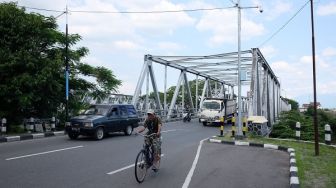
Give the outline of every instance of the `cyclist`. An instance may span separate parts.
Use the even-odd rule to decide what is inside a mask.
[[[155,133],[156,133],[156,135],[153,140],[154,151],[154,155],[153,170],[157,170],[158,166],[158,161],[160,160],[160,156],[161,144],[160,135],[161,137],[161,128],[162,124],[161,119],[157,116],[155,114],[153,110],[149,110],[147,113],[147,117],[144,123],[144,126],[138,130],[139,133],[143,132],[147,127],[148,130],[147,135],[149,135]]]

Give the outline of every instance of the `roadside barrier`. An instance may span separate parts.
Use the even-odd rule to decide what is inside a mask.
[[[54,131],[56,127],[55,124],[56,126],[56,121],[55,117],[52,117],[51,120],[51,130]]]
[[[325,127],[325,144],[330,145],[331,143],[331,129],[329,124],[326,124]]]
[[[7,130],[6,123],[7,125],[7,121],[6,118],[3,118],[1,122],[1,134],[6,134]]]
[[[301,131],[300,133],[301,126],[300,122],[296,122],[296,139],[299,140],[300,140],[300,139],[301,133],[300,135]]]
[[[246,137],[246,132],[248,131],[247,124],[247,118],[245,117],[243,117],[243,131],[242,129],[243,133],[243,136]]]
[[[236,119],[235,114],[232,118],[232,137],[235,137],[235,133],[236,129],[235,124]]]
[[[223,137],[224,132],[225,118],[224,116],[220,118],[221,125],[220,128],[220,136]]]

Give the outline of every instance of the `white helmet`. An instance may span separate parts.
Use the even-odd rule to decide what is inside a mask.
[[[150,114],[155,115],[155,114],[154,110],[150,109],[147,111],[147,114]]]

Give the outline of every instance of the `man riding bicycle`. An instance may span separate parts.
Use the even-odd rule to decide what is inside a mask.
[[[158,167],[158,162],[160,159],[161,142],[160,138],[161,134],[161,128],[162,124],[161,119],[157,116],[155,114],[153,110],[149,110],[147,113],[147,117],[144,123],[144,126],[138,130],[139,133],[143,132],[147,127],[148,131],[146,134],[149,135],[155,133],[156,133],[156,135],[153,140],[154,151],[154,155],[153,170],[156,170]]]

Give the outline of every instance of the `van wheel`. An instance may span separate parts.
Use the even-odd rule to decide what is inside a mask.
[[[125,129],[124,131],[125,135],[130,136],[131,135],[133,131],[133,127],[130,125],[128,125]]]
[[[96,140],[100,140],[104,138],[104,129],[102,127],[98,127],[95,132],[95,136],[94,134]]]
[[[79,134],[69,132],[68,135],[69,138],[73,140],[77,139],[79,135]]]

